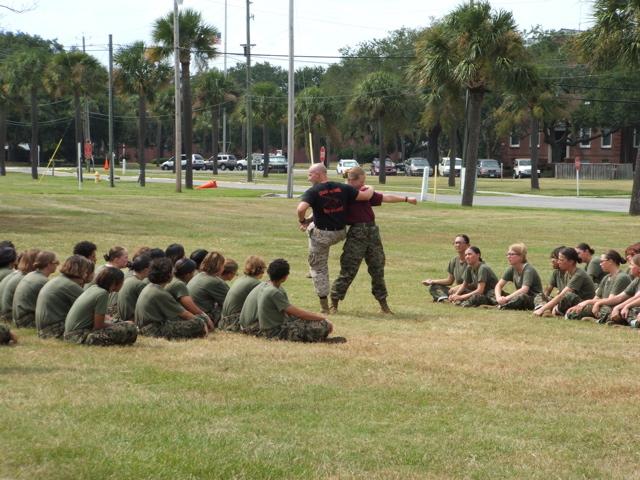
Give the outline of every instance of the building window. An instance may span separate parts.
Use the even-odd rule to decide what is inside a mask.
[[[635,148],[639,148],[640,146],[640,135],[637,128],[634,128],[633,139],[633,147]]]
[[[607,130],[603,130],[601,140],[601,147],[604,148],[611,148],[612,144],[612,138],[611,133]]]
[[[512,133],[510,136],[510,147],[519,147],[520,145],[520,135],[516,133]]]
[[[580,129],[579,133],[582,140],[580,142],[580,148],[590,148],[590,142],[589,138],[591,133],[591,129]]]

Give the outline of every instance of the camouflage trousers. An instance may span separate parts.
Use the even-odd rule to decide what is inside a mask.
[[[534,296],[525,293],[517,294],[517,295],[509,301],[500,307],[501,309],[512,310],[534,310]]]
[[[13,322],[13,316],[11,311],[8,311],[10,312],[0,315],[0,321],[6,324],[9,324]]]
[[[259,322],[257,321],[246,327],[240,327],[239,331],[245,334],[254,336],[258,335],[260,331]]]
[[[331,286],[330,284],[328,264],[330,247],[342,241],[346,238],[346,229],[335,231],[327,231],[318,229],[312,222],[307,229],[309,244],[309,251],[308,260],[312,279],[316,293],[318,297],[327,297],[330,293]]]
[[[534,308],[542,307],[543,306],[554,298],[553,296],[547,295],[543,293],[540,293],[535,295],[534,300]]]
[[[161,337],[169,340],[176,339],[197,338],[204,337],[206,333],[206,326],[207,320],[204,314],[197,314],[196,318],[184,320],[178,317],[174,319],[158,323],[151,323],[140,328],[140,335],[155,337]]]
[[[378,227],[374,225],[366,226],[362,225],[351,226],[348,231],[340,261],[341,270],[339,276],[333,283],[330,294],[332,299],[342,301],[345,297],[347,291],[357,274],[363,259],[367,265],[372,287],[371,291],[376,300],[384,300],[388,295],[384,277],[385,255]]]
[[[270,339],[312,343],[324,341],[330,333],[331,327],[330,323],[326,320],[318,321],[307,321],[289,316],[281,325],[275,328],[267,330],[260,330],[257,336]]]
[[[613,308],[610,306],[602,306],[599,310],[597,318],[597,323],[607,323],[612,320],[611,315]],[[626,319],[622,318],[617,322],[622,324],[627,325],[633,320],[635,320],[640,312],[640,306],[630,308],[628,315]]]
[[[239,320],[241,311],[236,313],[232,314],[225,317],[221,318],[218,326],[219,329],[231,332],[236,332],[240,331]]]
[[[217,304],[216,304],[211,312],[206,312],[206,315],[207,314],[214,325],[215,328],[218,328],[221,318],[221,314],[222,308]],[[206,323],[206,318],[205,321]]]
[[[115,325],[98,330],[90,329],[78,329],[64,335],[64,341],[71,343],[76,343],[90,345],[104,346],[133,344],[137,340],[138,330],[135,324],[125,323],[120,323]]]
[[[556,308],[557,313],[563,315],[571,308],[576,305],[583,300],[576,294],[571,292],[566,292],[562,297]]]
[[[0,344],[7,344],[11,341],[10,328],[6,325],[4,325],[0,324]]]
[[[596,315],[593,314],[593,305],[590,304],[583,307],[582,311],[579,313],[574,312],[566,313],[565,317],[568,319],[575,320],[583,319],[585,320],[596,321]],[[600,308],[599,313],[602,311],[602,307]],[[609,311],[610,314],[610,308]]]
[[[57,338],[62,338],[64,335],[65,326],[65,322],[61,321],[53,324],[51,324],[38,331],[38,335],[40,339]]]
[[[484,294],[474,294],[469,298],[460,302],[454,302],[454,304],[463,307],[477,307],[483,305],[497,305],[497,301],[494,290],[490,290]]]
[[[31,312],[26,314],[19,318],[14,320],[17,328],[36,328],[35,319],[35,312]]]
[[[454,288],[454,286],[432,285],[429,287],[429,291],[432,296],[434,301],[438,301],[441,297],[449,297],[449,292],[451,288]],[[471,290],[467,289],[462,293],[470,293]]]

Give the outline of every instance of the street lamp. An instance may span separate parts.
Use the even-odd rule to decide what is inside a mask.
[[[182,183],[181,173],[182,169],[181,164],[182,141],[181,128],[180,77],[179,37],[179,14],[178,5],[182,5],[183,0],[174,0],[174,73],[175,95],[175,115],[174,138],[174,167],[176,171],[176,191],[181,193],[181,181]]]

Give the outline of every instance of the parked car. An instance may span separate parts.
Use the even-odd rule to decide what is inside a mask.
[[[269,173],[287,173],[288,169],[288,165],[286,157],[279,155],[269,155]],[[262,169],[265,167],[262,165]]]
[[[477,168],[478,176],[485,178],[501,178],[501,167],[498,161],[491,159],[479,159],[477,164]]]
[[[358,167],[360,166],[358,162],[356,160],[352,159],[343,159],[338,162],[336,169],[337,174],[342,174],[347,170],[354,167]]]
[[[263,171],[263,165],[262,167],[263,159],[262,161],[263,154],[255,153],[252,156],[252,167],[254,170],[258,169]],[[237,169],[240,171],[248,169],[248,158],[237,160]]]
[[[405,172],[405,163],[403,162],[397,162],[399,163],[395,163],[395,165],[397,172]],[[388,158],[387,160],[389,160]]]
[[[397,170],[394,163],[390,160],[385,161],[386,175],[393,176],[397,175]],[[371,175],[378,176],[380,172],[380,161],[375,158],[371,165],[370,171]]]
[[[449,165],[450,161],[449,157],[443,157],[441,162],[439,166],[439,172],[440,176],[449,176],[450,169]],[[460,176],[462,165],[462,158],[455,158],[455,176],[458,177]]]
[[[531,171],[531,158],[521,158],[519,159],[515,159],[514,163],[513,178],[518,179],[525,177],[531,177],[532,172]],[[540,171],[538,168],[537,173],[538,177],[540,177]]]
[[[247,168],[248,163],[246,158],[244,159],[237,160],[237,170],[240,171],[246,170]]]
[[[202,156],[198,154],[192,154],[192,168],[195,170],[205,170],[206,168],[205,162]],[[173,170],[174,166],[174,157],[171,157],[170,159],[162,163],[161,166],[162,170]],[[186,171],[186,154],[182,154],[181,169]]]
[[[405,176],[423,176],[424,172],[427,167],[429,168],[429,176],[434,176],[434,169],[428,163],[427,159],[419,157],[414,157],[407,160],[405,166]]]
[[[234,155],[224,154],[219,154],[217,157],[217,165],[220,170],[227,170],[233,171],[238,166],[236,157]],[[205,163],[206,169],[213,170],[213,156],[207,161]]]

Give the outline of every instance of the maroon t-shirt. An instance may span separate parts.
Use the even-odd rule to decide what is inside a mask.
[[[357,223],[365,223],[375,221],[375,215],[372,207],[381,205],[382,203],[383,195],[374,191],[372,198],[368,201],[357,201],[349,204],[347,211],[347,224],[350,225]]]

